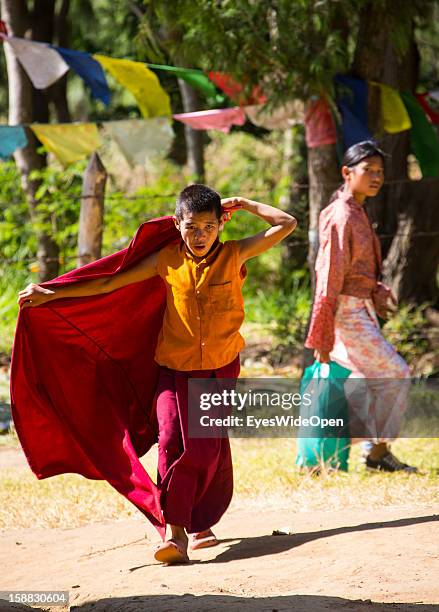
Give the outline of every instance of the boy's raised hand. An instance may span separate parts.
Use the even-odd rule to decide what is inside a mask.
[[[221,204],[223,208],[228,209],[236,210],[242,208],[242,198],[238,197],[231,197],[227,198],[221,199]]]
[[[32,307],[40,305],[50,300],[55,292],[40,286],[34,283],[30,283],[26,288],[18,293],[18,303],[20,306],[20,308]]]
[[[258,234],[241,239],[237,241],[240,252],[240,258],[241,264],[249,259],[262,253],[278,243],[295,229],[297,222],[292,215],[274,207],[242,197],[232,197],[221,200],[224,214],[229,216],[225,220],[230,218],[232,211],[242,209],[259,217],[270,224],[271,227],[258,233]]]
[[[233,212],[237,210],[242,209],[242,205],[240,197],[231,197],[229,198],[225,198],[221,200],[221,202],[223,213],[223,220],[228,221],[230,220]]]

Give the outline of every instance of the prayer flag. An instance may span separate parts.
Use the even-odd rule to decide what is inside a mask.
[[[402,92],[401,96],[411,120],[412,124],[412,128],[410,132],[410,137],[412,149],[419,163],[423,177],[435,177],[439,175],[439,143],[437,133],[435,129],[428,120],[423,110],[411,92]]]
[[[267,98],[263,93],[260,87],[254,86],[250,95],[251,96],[245,97],[244,92],[244,85],[237,82],[234,78],[227,74],[219,72],[211,71],[208,74],[210,80],[218,87],[230,98],[236,103],[240,104],[241,106],[248,105],[263,104],[267,102]]]
[[[101,100],[105,105],[109,104],[111,95],[108,86],[106,78],[101,65],[88,53],[57,47],[53,47],[62,57],[71,69],[73,69],[85,82],[90,88],[94,97]]]
[[[167,115],[171,115],[171,110],[169,96],[161,86],[158,77],[142,63],[123,59],[114,59],[106,56],[94,54],[93,56],[102,66],[106,70],[112,75],[114,79],[131,92],[134,96],[143,116],[148,117]]]
[[[28,142],[25,130],[22,126],[4,126],[0,126],[0,159],[8,159],[16,150],[25,147]]]
[[[306,143],[309,148],[332,144],[336,143],[337,137],[335,123],[328,104],[326,100],[322,98],[318,98],[309,102],[306,112],[305,119],[305,127]]]
[[[368,114],[367,109],[368,93],[367,82],[363,80],[343,75],[336,75],[335,82],[337,86],[337,104],[342,115],[343,125],[342,124],[345,148],[348,148],[358,142],[371,139],[372,136],[368,128]]]
[[[304,103],[300,100],[295,100],[273,109],[267,110],[265,105],[255,105],[243,107],[247,116],[253,124],[269,130],[276,129],[286,129],[291,126],[304,123],[305,116]]]
[[[439,112],[435,111],[434,109],[430,107],[427,101],[428,94],[416,94],[416,98],[424,111],[430,120],[434,124],[439,124]]]
[[[400,95],[398,91],[391,87],[381,83],[371,82],[372,85],[377,85],[380,89],[380,97],[382,121],[384,130],[389,133],[398,133],[410,129],[412,126],[411,121]]]
[[[172,144],[174,134],[171,125],[171,119],[164,117],[159,117],[146,120],[126,120],[105,122],[102,127],[102,134],[116,143],[127,161],[132,166],[145,164],[146,160],[159,156],[165,156],[169,151]]]
[[[228,133],[232,125],[243,125],[246,120],[245,113],[241,107],[232,107],[234,108],[218,109],[173,115],[174,119],[183,122],[193,129],[200,130],[216,129]]]
[[[370,140],[372,137],[368,129],[360,122],[358,118],[351,110],[347,104],[339,101],[338,104],[342,117],[342,122],[343,138],[346,149],[355,144],[366,140]]]
[[[59,53],[49,46],[49,44],[13,37],[2,37],[11,47],[30,79],[35,88],[40,89],[44,89],[50,86],[65,74],[70,69]]]
[[[92,123],[83,123],[75,124],[59,124],[55,125],[33,124],[30,127],[37,137],[47,149],[53,153],[62,164],[66,165],[87,157],[99,147],[100,141],[96,124]]]
[[[194,88],[199,90],[210,97],[217,97],[218,94],[215,86],[201,70],[180,67],[160,65],[148,63],[147,66],[155,70],[160,70],[169,72],[173,74],[177,77],[185,81]]]

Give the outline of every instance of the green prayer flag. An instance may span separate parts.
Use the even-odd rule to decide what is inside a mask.
[[[219,95],[214,84],[209,79],[201,70],[170,66],[160,65],[148,63],[147,66],[153,69],[167,71],[173,73],[177,78],[181,78],[193,87],[205,93],[207,96],[216,98]]]
[[[436,130],[427,118],[422,108],[414,96],[409,92],[401,92],[401,96],[412,123],[412,127],[410,131],[410,138],[412,149],[419,163],[423,177],[434,177],[439,176],[439,140]]]

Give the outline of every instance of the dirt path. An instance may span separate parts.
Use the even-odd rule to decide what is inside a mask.
[[[223,541],[218,547],[192,553],[192,563],[186,566],[163,567],[153,560],[152,551],[157,540],[155,532],[141,517],[124,521],[93,525],[70,530],[19,529],[1,534],[0,547],[1,589],[11,588],[24,590],[41,589],[69,590],[72,609],[84,612],[191,611],[313,611],[342,610],[346,612],[408,611],[439,611],[439,592],[438,531],[439,507],[413,508],[407,506],[370,512],[354,510],[300,513],[240,510],[228,513],[214,530]],[[288,526],[294,535],[271,536],[272,530]],[[0,610],[29,609],[21,607],[3,607],[0,603]]]

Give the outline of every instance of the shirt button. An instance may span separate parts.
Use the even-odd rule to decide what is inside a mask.
[[[198,321],[199,319],[200,321],[200,317],[199,316],[196,317]]]
[[[205,343],[203,342],[200,344],[203,346],[205,346]]]
[[[201,292],[198,290],[195,292],[198,294]]]

